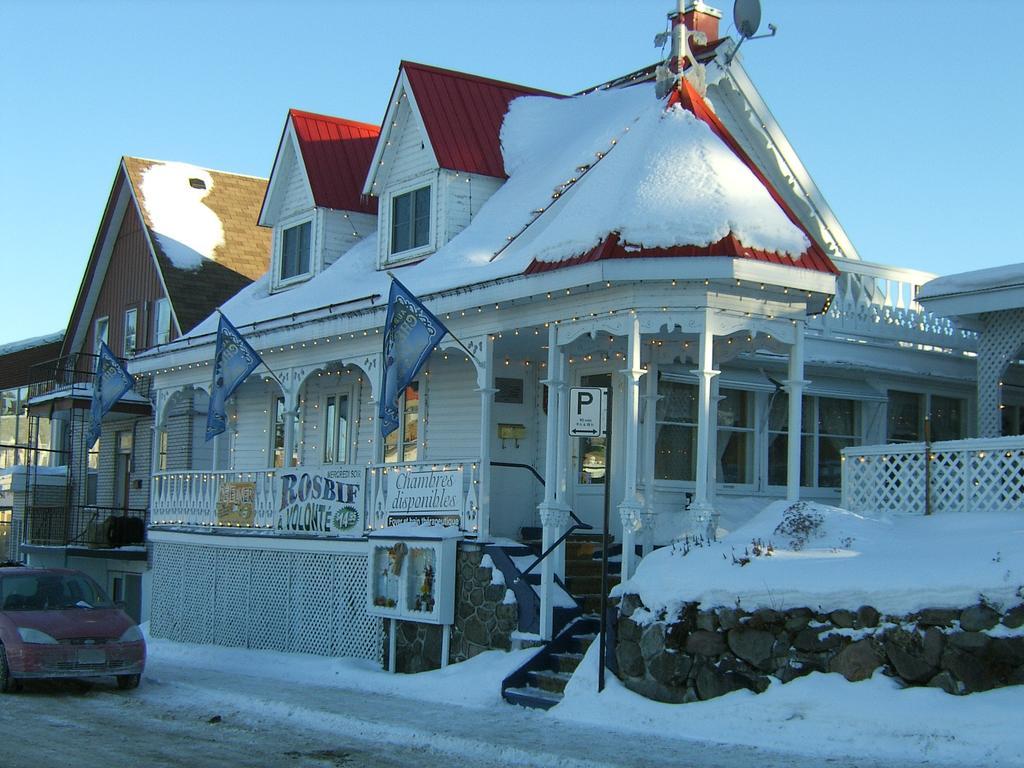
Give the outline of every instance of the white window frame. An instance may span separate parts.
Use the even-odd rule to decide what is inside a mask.
[[[98,356],[100,352],[100,343],[109,343],[109,316],[103,316],[95,319],[94,324],[94,338],[93,353]],[[100,331],[101,326],[103,330],[102,335]]]
[[[755,459],[757,448],[757,399],[755,391],[734,386],[720,386],[717,390],[719,403],[716,408],[716,430],[715,441],[716,455],[708,458],[716,466],[715,479],[716,485],[729,489],[753,489],[757,479],[757,463]],[[718,451],[722,445],[723,433],[747,434],[745,462],[745,473],[747,477],[746,482],[731,482],[718,475],[717,469],[719,461]],[[747,419],[747,426],[728,426],[718,423],[721,413],[721,403],[725,398],[723,391],[737,392],[744,400]]]
[[[152,344],[155,346],[164,344],[170,341],[171,327],[171,310],[169,300],[165,297],[155,301],[153,309],[153,323]],[[161,321],[162,316],[166,316],[166,328],[162,327],[163,323]]]
[[[354,446],[353,413],[353,391],[351,387],[345,387],[324,394],[321,401],[322,417],[322,445],[319,458],[324,464],[351,464]],[[344,442],[345,460],[338,460],[339,449],[341,442],[336,433],[336,425],[341,415],[341,411],[337,408],[337,403],[340,398],[346,398],[346,405],[344,414],[347,426],[347,434]],[[332,434],[328,403],[332,397],[335,401],[335,432],[331,440],[334,459],[328,460],[328,444],[329,438]]]
[[[383,235],[382,240],[383,244],[384,264],[388,266],[410,262],[420,259],[436,250],[437,224],[439,206],[438,201],[438,185],[435,177],[425,178],[421,177],[388,191],[382,205],[386,218],[385,227],[381,230]],[[397,252],[392,251],[394,201],[400,197],[424,188],[430,188],[430,211],[427,242],[423,245]]]
[[[281,222],[275,227],[274,236],[274,282],[275,288],[280,288],[303,282],[309,279],[317,271],[318,239],[318,230],[315,212],[312,212],[293,217]],[[310,246],[309,263],[307,271],[286,277],[283,276],[284,258],[284,244],[286,231],[302,226],[308,223],[310,228]]]
[[[124,316],[122,352],[124,357],[129,357],[134,355],[138,348],[139,313],[137,307],[132,307],[125,310]],[[132,318],[132,331],[129,337],[129,318]]]
[[[698,414],[694,413],[694,418],[692,423],[684,421],[671,421],[659,418],[655,408],[654,419],[654,427],[652,435],[654,442],[654,481],[656,485],[674,489],[692,489],[695,485],[696,469],[698,462],[697,451],[701,450],[696,438],[698,427]],[[693,466],[694,478],[659,478],[656,473],[657,461],[657,438],[659,425],[674,426],[692,430],[694,451]],[[690,387],[698,392],[698,384],[680,379],[666,377],[658,380],[658,397],[659,401],[668,395],[663,395],[660,388],[662,383]]]

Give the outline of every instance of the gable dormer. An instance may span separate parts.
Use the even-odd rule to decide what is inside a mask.
[[[418,261],[444,245],[469,224],[473,216],[506,178],[501,152],[500,128],[511,99],[525,95],[556,95],[495,80],[403,61],[392,94],[368,177],[362,191],[380,200],[379,214],[378,263],[381,268]]]
[[[360,190],[379,134],[378,126],[291,109],[289,113],[278,149],[259,224],[273,229],[270,275],[270,290],[277,291],[305,281],[331,265],[358,241],[372,234],[376,226],[376,201],[362,197]]]

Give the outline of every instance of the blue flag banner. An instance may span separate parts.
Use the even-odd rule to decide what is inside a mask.
[[[383,347],[382,396],[379,404],[378,415],[381,426],[381,435],[385,437],[399,427],[398,400],[401,394],[417,375],[435,346],[448,332],[447,328],[414,296],[396,279],[392,278]]]
[[[123,365],[113,354],[106,343],[101,343],[94,380],[90,412],[90,426],[87,435],[87,447],[91,449],[100,436],[103,418],[124,394],[133,388],[134,381]]]
[[[213,378],[210,395],[206,433],[207,441],[226,430],[226,402],[237,388],[262,361],[261,357],[245,340],[225,316],[221,314],[217,334]]]

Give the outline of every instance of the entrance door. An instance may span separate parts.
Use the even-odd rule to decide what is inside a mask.
[[[114,508],[125,511],[129,505],[129,489],[133,440],[131,431],[117,432],[115,464],[114,495]]]
[[[593,526],[596,534],[602,529],[605,484],[611,481],[610,514],[610,532],[614,537],[619,526],[617,508],[622,486],[616,478],[621,474],[618,469],[618,445],[614,437],[618,422],[615,416],[615,398],[613,392],[613,376],[609,371],[580,374],[577,384],[582,387],[599,387],[607,389],[607,432],[605,437],[587,438],[571,438],[572,452],[570,472],[573,478],[574,492],[573,510],[581,520]],[[607,459],[610,450],[614,450],[612,466],[613,477],[609,477],[607,470]]]

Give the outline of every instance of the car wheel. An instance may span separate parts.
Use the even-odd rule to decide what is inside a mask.
[[[132,674],[128,675],[117,675],[117,687],[121,690],[129,690],[137,688],[140,683],[141,675],[137,674]]]
[[[21,687],[11,676],[4,646],[0,643],[0,693],[10,693]]]

